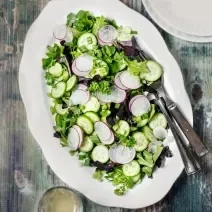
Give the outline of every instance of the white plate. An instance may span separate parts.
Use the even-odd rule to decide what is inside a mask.
[[[192,112],[190,103],[184,87],[183,79],[179,67],[167,48],[164,41],[159,33],[153,25],[145,18],[127,7],[118,1],[114,0],[79,0],[75,1],[65,0],[54,0],[48,4],[31,27],[26,37],[23,56],[20,67],[19,80],[19,84],[21,93],[26,109],[29,126],[32,133],[42,149],[47,161],[55,173],[67,184],[81,192],[90,199],[102,205],[129,208],[141,208],[155,203],[165,196],[183,169],[183,165],[175,143],[172,143],[171,148],[175,157],[168,159],[165,167],[157,170],[154,174],[154,179],[145,178],[141,184],[136,186],[125,195],[120,197],[113,194],[114,187],[107,181],[100,183],[92,178],[93,168],[79,167],[77,159],[70,156],[66,150],[60,146],[58,139],[53,137],[53,120],[49,110],[49,103],[46,94],[47,92],[45,84],[44,75],[41,64],[41,58],[44,57],[46,45],[52,43],[53,39],[52,34],[52,30],[55,24],[60,23],[64,23],[68,13],[77,11],[80,9],[85,9],[91,11],[95,14],[101,14],[118,21],[118,23],[129,26],[138,31],[141,44],[163,65],[165,73],[165,85],[170,95],[179,105],[183,110],[191,124],[192,122]]]
[[[182,39],[194,42],[212,42],[212,26],[210,23],[212,16],[211,10],[212,4],[212,0],[195,0],[197,1],[189,0],[186,1],[182,0],[174,1],[176,0],[142,0],[145,7],[147,11],[154,21],[162,28],[166,31],[173,35]]]

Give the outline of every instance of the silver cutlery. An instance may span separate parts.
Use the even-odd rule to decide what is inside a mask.
[[[154,93],[148,93],[147,98],[151,101],[152,101],[159,106],[162,112],[165,116],[167,120],[169,126],[171,130],[177,145],[183,162],[184,164],[185,170],[188,175],[194,174],[201,169],[198,161],[191,149],[189,149],[188,145],[187,145],[185,140],[181,133],[180,134],[179,129],[175,123],[173,119],[169,114],[161,97]]]
[[[199,138],[183,114],[180,110],[175,102],[173,102],[166,92],[164,87],[163,84],[163,77],[158,80],[159,81],[154,82],[147,88],[150,92],[157,93],[164,99],[166,106],[168,109],[170,113],[174,118],[191,145],[194,150],[199,157],[206,155],[208,151],[206,147],[202,141]],[[143,51],[139,46],[135,37],[133,36],[131,42],[132,40],[132,46],[133,46],[139,50],[137,57],[140,60],[147,60],[149,59],[154,60],[152,56],[149,54]]]
[[[199,157],[203,156],[208,153],[208,151],[206,147],[203,143],[199,138],[185,117],[180,110],[175,102],[173,102],[166,92],[163,85],[163,77],[157,81],[153,82],[150,86],[150,89],[153,88],[151,91],[159,93],[160,96],[164,99],[166,106],[168,109],[170,113],[174,118],[184,134],[188,140],[193,149]]]

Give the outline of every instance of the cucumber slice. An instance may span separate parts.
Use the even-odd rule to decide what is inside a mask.
[[[97,43],[97,40],[94,34],[90,33],[85,33],[83,34],[79,37],[77,45],[80,50],[84,48],[84,49],[88,50],[92,50],[96,47]]]
[[[130,131],[130,127],[128,123],[126,121],[122,120],[120,120],[117,124],[113,126],[113,130],[118,134],[126,136],[128,136]]]
[[[124,164],[122,168],[124,175],[131,177],[138,175],[140,172],[140,166],[137,161],[134,160],[129,163],[125,164]]]
[[[136,183],[141,179],[141,174],[139,172],[139,174],[133,177],[133,182]]]
[[[61,64],[60,63],[56,63],[55,65],[50,68],[49,67],[49,72],[52,76],[57,77],[61,76],[63,72],[63,69]]]
[[[157,141],[157,139],[154,135],[152,130],[146,125],[146,127],[145,125],[142,129],[142,133],[143,132],[146,138],[149,142]]]
[[[63,115],[64,115],[68,112],[68,108],[64,108],[63,110],[62,105],[63,104],[55,104],[55,110],[58,114]]]
[[[63,79],[63,81],[67,81],[70,75],[68,71],[64,71],[62,75]]]
[[[54,79],[58,82],[63,81],[63,73],[62,75]]]
[[[158,80],[161,76],[163,72],[163,70],[160,64],[155,61],[150,60],[148,61],[147,61],[146,65],[149,71],[149,72],[145,74],[145,80],[150,81],[150,82]]]
[[[150,121],[154,115],[155,113],[155,104],[151,104],[151,110],[149,114],[149,119],[148,120]]]
[[[103,145],[99,145],[95,147],[92,152],[91,157],[94,162],[97,161],[101,162],[102,163],[106,163],[109,159],[109,152],[107,147]]]
[[[162,113],[156,113],[152,118],[149,123],[149,127],[152,129],[156,128],[156,127],[160,126],[164,128],[168,127],[167,126],[167,121],[165,117]]]
[[[87,136],[86,135],[80,148],[81,153],[82,152],[90,152],[93,148],[94,145],[91,139]]]
[[[146,125],[148,123],[149,119],[142,119],[144,120],[141,119],[137,124],[138,127],[142,127]]]
[[[146,138],[142,132],[137,132],[133,134],[134,139],[135,137],[136,143],[134,146],[134,149],[139,152],[145,150],[147,148],[148,144],[148,142]]]
[[[82,115],[78,117],[77,121],[77,125],[78,125],[83,129],[86,134],[90,134],[92,133],[94,129],[92,121],[87,117],[83,115]]]
[[[57,114],[56,114],[55,118],[55,122],[57,126],[61,126],[62,120],[63,119],[61,115]]]
[[[66,83],[64,82],[58,82],[53,88],[52,86],[51,95],[53,98],[59,98],[63,96],[66,90]]]
[[[66,83],[67,87],[66,86],[66,91],[71,91],[69,90],[73,89],[73,87],[77,84],[78,80],[77,76],[76,75],[72,75],[68,80]]]
[[[83,109],[82,112],[84,113],[90,111],[97,112],[100,108],[100,104],[97,98],[93,97],[91,97],[89,101],[85,104]]]
[[[91,111],[90,112],[86,112],[84,115],[86,116],[94,123],[98,121],[100,121],[100,120],[99,116],[95,113]]]

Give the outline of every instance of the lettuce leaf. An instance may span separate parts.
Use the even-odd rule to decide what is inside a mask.
[[[96,17],[96,20],[94,24],[93,23],[92,33],[96,35],[97,35],[98,32],[100,28],[106,25],[107,23],[108,25],[108,23],[104,16],[99,16],[101,17]]]
[[[75,35],[80,32],[84,32],[87,31],[92,30],[92,29],[94,22],[94,17],[90,15],[89,11],[80,10],[76,15],[72,13],[70,13],[67,17],[66,25],[73,28],[75,31]]]
[[[46,55],[47,57],[42,59],[42,65],[44,70],[46,70],[50,68],[51,66],[55,65],[56,61],[56,59],[60,58],[63,55],[64,47],[60,45],[56,44],[52,45],[54,46],[49,46],[48,44],[47,49]]]
[[[105,177],[107,180],[112,182],[112,184],[117,188],[114,191],[115,194],[121,196],[119,195],[124,195],[127,191],[127,190],[132,188],[135,184],[133,181],[133,177],[129,177],[124,175],[122,169],[118,168],[116,168],[113,172],[109,172]]]

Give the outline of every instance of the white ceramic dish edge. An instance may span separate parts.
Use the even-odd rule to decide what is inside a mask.
[[[174,154],[174,158],[167,161],[167,165],[162,169],[156,170],[153,180],[144,178],[144,182],[128,192],[125,196],[119,197],[113,194],[113,187],[109,182],[100,183],[92,179],[92,172],[91,168],[79,168],[77,160],[70,156],[60,145],[57,139],[52,137],[53,131],[52,127],[53,123],[48,104],[45,89],[44,74],[41,65],[41,59],[44,55],[46,45],[52,43],[52,32],[51,30],[56,23],[63,21],[65,17],[69,12],[81,9],[86,9],[94,12],[112,17],[125,25],[131,26],[138,31],[142,38],[141,44],[162,64],[164,64],[165,74],[165,85],[172,98],[176,101],[186,114],[188,119],[192,124],[192,112],[190,103],[184,87],[183,80],[179,67],[174,59],[169,52],[162,37],[153,25],[145,18],[127,7],[118,1],[114,0],[108,0],[107,2],[103,0],[80,0],[73,2],[66,0],[54,0],[49,3],[31,27],[27,34],[25,42],[23,57],[20,65],[19,80],[19,85],[22,98],[26,109],[29,127],[32,133],[42,149],[47,161],[55,173],[66,183],[79,191],[92,200],[102,205],[129,208],[140,208],[153,204],[163,198],[169,190],[183,169],[183,165],[175,143],[172,144],[171,148]],[[138,27],[138,19],[140,23],[143,27]],[[110,1],[113,7],[110,7]],[[118,13],[116,8],[119,8]],[[37,51],[33,52],[34,48]],[[73,10],[68,8],[74,8]],[[173,88],[179,88],[174,90]]]
[[[188,41],[195,42],[203,43],[212,42],[212,36],[199,36],[185,33],[175,28],[170,25],[160,17],[151,5],[149,0],[142,0],[143,4],[144,4],[145,8],[153,20],[163,29],[172,35],[184,40]]]

